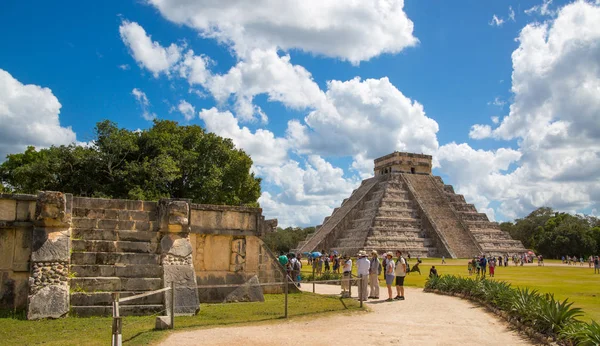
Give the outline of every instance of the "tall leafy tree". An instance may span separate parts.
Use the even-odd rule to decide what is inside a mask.
[[[89,147],[70,145],[37,150],[31,146],[23,153],[8,156],[6,161],[0,165],[0,182],[4,189],[25,193],[35,193],[40,190],[55,190],[86,196],[155,200],[162,197],[187,198],[199,203],[258,206],[257,200],[260,195],[260,180],[250,170],[253,160],[243,151],[236,148],[231,140],[206,132],[199,125],[181,126],[172,121],[156,120],[150,129],[142,131],[132,131],[118,127],[115,123],[107,120],[97,124],[95,139]]]

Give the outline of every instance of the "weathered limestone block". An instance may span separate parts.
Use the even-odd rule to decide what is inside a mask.
[[[72,196],[57,192],[39,192],[37,201],[34,222],[35,227],[32,234],[31,270],[29,280],[28,313],[28,319],[51,318],[58,318],[66,315],[69,310],[69,283],[68,279],[70,254],[70,231]]]
[[[170,234],[164,236],[161,240],[161,249],[163,253],[174,255],[172,256],[185,257],[192,255],[192,247],[188,235]]]
[[[158,330],[162,330],[171,329],[171,321],[170,316],[157,316],[155,322],[155,329]]]
[[[258,301],[263,302],[264,300],[263,290],[261,286],[257,286],[260,283],[258,277],[255,275],[249,280],[241,286],[237,288],[226,297],[224,302],[254,302]]]
[[[32,248],[31,261],[34,262],[57,261],[68,261],[70,256],[69,250],[70,244],[70,229],[52,228],[36,228],[33,230],[32,243]]]
[[[234,239],[233,238],[231,246],[231,255],[230,266],[229,271],[236,272],[240,271],[244,271],[245,267],[246,258],[246,237]]]
[[[69,289],[66,283],[63,285],[49,285],[40,289],[37,293],[29,296],[28,305],[28,313],[27,317],[29,320],[45,318],[59,318],[65,316],[69,310]]]
[[[164,271],[163,281],[166,285],[170,285],[173,281],[175,285],[175,302],[174,311],[176,315],[195,315],[199,310],[199,302],[194,270],[191,265],[165,265],[163,269]],[[165,293],[165,299],[167,306],[171,306],[171,291]]]
[[[177,200],[163,199],[159,201],[159,212],[160,232],[189,232],[189,212],[190,214],[189,202],[185,200]]]
[[[49,191],[47,192],[40,192],[37,199],[35,215],[34,221],[36,226],[55,227],[63,227],[68,228],[70,227],[71,217],[70,207],[67,200],[72,201],[72,196],[58,192],[53,192]]]
[[[175,301],[171,302],[171,291],[165,292],[165,300],[167,308],[173,306],[175,315],[191,315],[196,314],[199,310],[199,302],[198,293],[192,255],[193,251],[193,247],[190,241],[189,230],[189,202],[182,200],[166,200],[164,199],[159,202],[159,215],[160,231],[167,233],[161,240],[161,252],[163,271],[163,285],[168,288],[173,282],[175,286]]]

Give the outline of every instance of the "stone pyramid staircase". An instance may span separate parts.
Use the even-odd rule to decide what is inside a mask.
[[[423,257],[428,257],[436,255],[437,250],[433,244],[432,240],[423,228],[418,211],[405,183],[401,180],[398,174],[389,175],[389,179],[386,183],[384,195],[381,201],[368,236],[364,245],[364,249],[374,249],[381,253],[382,252],[400,250],[406,253],[410,253],[412,257],[420,256]]]
[[[520,241],[512,239],[508,233],[502,231],[497,222],[490,222],[485,213],[478,213],[474,205],[466,203],[464,197],[455,193],[452,185],[445,185],[439,176],[438,179],[439,186],[444,189],[447,199],[452,207],[461,217],[477,241],[483,253],[487,255],[496,256],[507,254],[519,254],[525,252],[526,250]]]
[[[445,240],[456,258],[468,258],[479,255],[481,252],[479,246],[474,237],[466,226],[462,221],[459,214],[451,207],[447,200],[444,190],[440,188],[437,180],[430,175],[412,174],[403,174],[402,176],[411,187],[413,192],[420,202],[432,221],[436,226],[441,237]]]
[[[364,182],[340,208],[336,208],[331,216],[325,219],[323,225],[306,241],[300,243],[298,251],[308,251],[335,250],[339,253],[353,256],[360,250],[376,250],[381,253],[387,251],[401,250],[409,253],[413,256],[427,257],[436,254],[437,249],[432,245],[432,239],[427,237],[427,232],[423,229],[419,215],[406,185],[401,179],[399,174],[389,174],[372,178]],[[337,234],[327,233],[330,228],[331,220],[336,220],[339,229]],[[327,241],[322,240],[328,238],[333,240]]]
[[[375,177],[364,180],[360,186],[352,192],[351,196],[343,201],[341,206],[335,209],[330,217],[326,217],[322,225],[309,237],[298,245],[296,252],[305,252],[320,251],[323,249],[331,249],[335,242],[347,229],[351,229],[355,226],[353,222],[366,199],[368,200],[371,193],[378,188],[378,183],[384,180],[384,177]]]
[[[107,316],[111,314],[112,292],[119,292],[122,298],[128,296],[162,288],[162,268],[160,264],[160,255],[157,251],[160,239],[157,230],[157,203],[151,202],[81,198],[73,198],[71,273],[75,276],[70,279],[71,292],[70,296],[72,313],[79,316]],[[121,315],[146,315],[159,312],[164,309],[163,294],[157,294],[123,303],[120,309]]]

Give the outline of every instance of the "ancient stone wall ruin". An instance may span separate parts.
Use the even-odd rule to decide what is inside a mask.
[[[202,289],[197,285],[230,284],[242,284],[251,280],[263,283],[284,281],[285,272],[260,238],[277,226],[277,220],[265,220],[259,208],[201,205],[193,204],[188,200],[165,199],[158,202],[84,198],[58,192],[41,192],[38,196],[0,194],[0,275],[2,282],[0,289],[0,310],[26,310],[30,319],[64,316],[69,313],[80,316],[107,315],[111,313],[112,292],[119,292],[122,297],[166,287],[175,282],[176,292],[175,313],[180,314],[194,314],[200,302],[225,302],[233,290],[228,288]],[[122,315],[142,315],[161,311],[169,304],[170,294],[157,294],[127,302],[121,308]],[[277,293],[283,290],[278,286],[266,286],[264,292]]]

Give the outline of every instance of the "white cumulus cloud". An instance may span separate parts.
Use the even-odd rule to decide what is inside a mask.
[[[492,200],[502,201],[499,212],[507,218],[523,215],[538,207],[550,206],[560,210],[573,211],[596,207],[600,198],[600,179],[597,173],[600,167],[600,6],[584,1],[577,1],[560,8],[556,13],[556,18],[545,23],[527,24],[518,37],[519,46],[513,53],[512,91],[514,99],[509,108],[509,112],[491,132],[491,136],[499,140],[517,140],[518,150],[514,153],[509,148],[501,162],[515,162],[514,170],[507,172],[487,168],[486,163],[498,158],[499,151],[482,153],[465,144],[458,146],[444,146],[439,149],[442,168],[457,184],[460,192],[474,196],[485,196],[485,200],[480,201],[480,207],[487,207],[486,202]],[[456,157],[469,157],[463,168],[449,164]],[[470,166],[476,173],[465,176],[462,172]],[[485,124],[484,134],[488,135],[489,130]]]
[[[492,128],[488,125],[483,125],[477,124],[472,126],[470,131],[469,133],[469,137],[473,139],[482,139],[487,138],[491,136]]]
[[[59,101],[49,88],[31,84],[23,84],[6,71],[0,68],[0,161],[4,160],[7,154],[22,152],[27,146],[46,147],[53,145],[66,145],[76,142],[76,133],[69,127],[61,127],[59,119],[61,105]]]
[[[182,48],[173,43],[167,48],[161,46],[159,42],[154,41],[138,23],[125,21],[120,24],[119,30],[122,40],[130,50],[137,63],[151,71],[155,77],[162,73],[169,75],[172,67],[180,60]]]
[[[195,107],[186,101],[185,100],[181,100],[178,105],[177,108],[179,111],[184,117],[186,121],[189,121],[193,119],[195,115]]]
[[[243,57],[254,49],[299,49],[317,54],[344,59],[356,64],[385,53],[397,53],[408,47],[415,45],[418,41],[413,34],[413,24],[404,11],[404,0],[365,0],[361,1],[309,0],[302,1],[284,0],[275,2],[266,0],[248,1],[241,0],[223,1],[200,0],[196,1],[148,0],[166,18],[176,23],[189,26],[197,30],[205,37],[214,38],[221,42],[232,46],[238,56]]]

